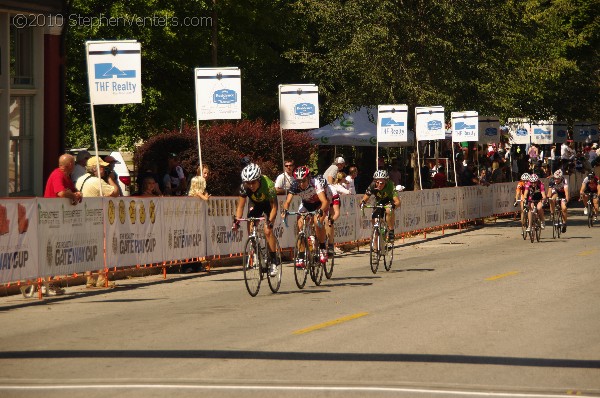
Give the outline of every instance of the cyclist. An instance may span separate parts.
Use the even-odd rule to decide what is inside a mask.
[[[597,221],[598,209],[599,205],[598,192],[598,185],[599,179],[595,175],[593,171],[590,171],[587,176],[583,181],[580,190],[580,199],[584,204],[585,208],[588,199],[588,195],[592,195],[594,208],[594,221]]]
[[[295,169],[294,174],[295,179],[288,193],[285,203],[283,205],[282,218],[289,209],[289,207],[294,195],[300,196],[301,200],[298,211],[299,213],[318,211],[313,220],[315,227],[317,239],[319,240],[319,250],[320,262],[324,264],[328,261],[327,252],[325,245],[325,217],[329,214],[330,201],[327,196],[327,191],[331,192],[327,187],[328,184],[322,176],[311,177],[310,170],[307,166],[301,166]],[[299,216],[297,224],[300,231],[303,227],[303,218]],[[297,268],[303,265],[304,260],[301,256],[296,264]],[[300,256],[304,254],[300,252]]]
[[[256,164],[250,163],[243,169],[241,174],[242,182],[240,188],[238,204],[232,230],[238,230],[240,222],[247,198],[250,198],[247,218],[266,216],[266,221],[264,227],[264,231],[269,250],[269,254],[271,259],[271,265],[270,272],[271,276],[276,276],[278,272],[278,263],[279,259],[276,255],[276,241],[273,231],[273,227],[277,214],[278,206],[276,193],[273,181],[266,176],[262,175],[260,167]],[[248,224],[248,234],[250,230],[250,224]]]
[[[562,228],[562,233],[565,233],[567,228],[567,204],[569,200],[569,194],[568,181],[564,178],[562,170],[558,168],[555,172],[552,179],[549,182],[549,187],[547,196],[554,200],[550,200],[550,210],[553,214],[556,203],[555,205],[556,200],[560,199],[561,206],[563,217],[564,222]]]
[[[394,209],[400,206],[401,203],[394,182],[389,179],[389,173],[385,170],[377,170],[373,176],[373,181],[368,187],[360,203],[361,208],[365,205],[372,195],[375,195],[377,205],[386,205],[391,203],[391,208],[385,209],[387,215],[388,235],[388,239],[392,246],[395,237],[394,228],[395,220]],[[376,217],[383,219],[383,209],[374,209],[372,216],[372,224]]]
[[[527,173],[523,173],[520,180],[517,185],[515,193],[515,201],[514,206],[516,207],[518,202],[520,203],[521,215],[521,223],[523,226],[525,221],[524,218],[524,212],[523,214],[524,206],[524,195],[525,187],[529,180],[530,175]]]
[[[543,203],[547,198],[544,185],[536,174],[531,174],[529,178],[529,182],[525,185],[524,198],[527,200],[526,205],[529,206],[530,211],[528,214],[528,226],[526,230],[527,232],[531,231],[529,225],[531,225],[534,207],[534,204],[537,200],[537,206],[538,214],[541,224],[541,229],[545,229],[545,221],[543,207]]]

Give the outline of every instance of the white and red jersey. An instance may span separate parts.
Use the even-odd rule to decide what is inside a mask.
[[[328,184],[321,175],[310,178],[308,185],[305,189],[301,189],[298,181],[293,181],[290,189],[289,193],[300,196],[303,203],[308,203],[312,204],[321,202],[318,196],[321,192],[325,192],[327,197],[327,191],[329,191],[327,188]]]

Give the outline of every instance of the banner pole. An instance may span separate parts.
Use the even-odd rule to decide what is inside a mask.
[[[285,160],[284,149],[283,136],[281,122],[279,124],[280,137],[281,145],[282,163],[282,168],[284,175],[284,179],[286,178],[285,171]],[[285,181],[284,184],[285,186]]]
[[[419,179],[419,184],[420,190],[423,190],[422,181],[421,171],[420,154],[420,150],[419,146],[420,142],[418,140],[417,143],[417,163]]]
[[[453,162],[454,176],[455,182],[455,186],[458,187],[457,177],[456,166],[456,161],[455,148],[455,144],[453,140],[452,143],[452,150]]]
[[[91,116],[93,137],[95,154],[96,164],[96,168],[97,176],[99,180],[99,187],[100,197],[103,197],[102,186],[102,181],[99,168],[100,166],[99,162],[98,147],[97,133],[95,120],[94,103],[92,99],[92,90],[90,76],[88,76],[88,89],[90,98],[90,102]],[[89,65],[90,62],[89,57],[89,45],[90,44],[86,43],[86,65]]]

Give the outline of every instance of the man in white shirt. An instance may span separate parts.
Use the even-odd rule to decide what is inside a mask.
[[[349,169],[349,173],[346,177],[346,178],[348,189],[352,195],[356,194],[355,181],[356,176],[357,178],[358,172],[357,167],[353,166],[352,165]]]
[[[71,178],[74,184],[81,176],[86,174],[86,165],[87,161],[91,156],[87,150],[84,150],[77,153],[76,158],[76,163],[72,173],[71,174]]]
[[[323,175],[323,176],[327,181],[329,184],[333,184],[337,178],[337,174],[339,171],[343,171],[343,170],[345,166],[345,161],[343,157],[337,157],[332,165],[327,169]]]
[[[287,194],[287,191],[291,188],[291,184],[296,180],[293,176],[293,171],[295,167],[294,161],[290,160],[284,160],[284,172],[279,175],[276,179],[274,184],[277,195],[282,195]]]
[[[81,192],[83,197],[98,197],[102,196],[107,197],[115,197],[119,196],[119,188],[117,182],[113,179],[109,177],[107,184],[103,179],[97,177],[97,166],[99,163],[100,171],[100,175],[104,175],[104,168],[110,165],[99,157],[90,157],[87,162],[86,167],[87,173],[80,177],[78,179],[75,185],[77,190]]]

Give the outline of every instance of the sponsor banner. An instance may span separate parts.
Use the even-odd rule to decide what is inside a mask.
[[[492,184],[491,186],[493,194],[493,214],[503,214],[513,212],[517,210],[513,205],[514,203],[515,191],[517,183],[506,183]]]
[[[181,260],[202,257],[206,257],[206,241],[205,228],[206,210],[207,206],[205,201],[198,198],[191,199],[183,197],[180,198],[172,197],[162,199],[160,209],[161,215],[160,219],[163,226],[163,235],[166,239],[162,239],[160,243],[163,247],[164,258],[170,260]]]
[[[509,131],[509,140],[511,144],[530,144],[530,137],[529,128],[530,122],[528,119],[514,118],[509,118],[507,124]]]
[[[280,215],[283,209],[283,205],[287,197],[286,195],[278,195],[278,211],[279,215],[277,218],[274,226],[276,235],[279,241],[280,247],[285,248],[294,247],[297,236],[297,216],[287,216],[287,227]],[[299,196],[293,196],[292,200],[289,207],[289,211],[297,211],[301,200]]]
[[[340,195],[340,217],[335,221],[334,228],[334,241],[338,243],[352,241],[354,241],[356,236],[356,224],[358,203],[359,203],[354,195]]]
[[[379,105],[378,108],[377,133],[377,142],[408,142],[408,130],[407,126],[408,122],[408,105]]]
[[[440,189],[431,189],[429,190],[423,190],[421,195],[422,201],[423,227],[426,228],[434,227],[442,224],[441,194]]]
[[[493,190],[492,186],[479,186],[479,197],[481,198],[480,205],[480,217],[487,217],[492,216],[494,207]]]
[[[552,131],[552,137],[553,135],[552,141],[555,143],[563,143],[567,141],[568,135],[568,128],[567,123],[563,122],[554,122],[551,127]]]
[[[478,135],[479,130],[478,121],[478,112],[474,111],[468,111],[464,112],[451,112],[452,132],[452,142],[462,142],[473,141],[477,142],[479,138]]]
[[[361,211],[360,206],[356,212],[356,240],[362,240],[369,239],[371,234],[372,228],[371,217],[374,209],[369,208],[365,208]],[[354,197],[357,204],[362,200],[363,194],[359,195],[355,195]],[[369,201],[368,205],[372,205],[374,201]]]
[[[38,224],[40,276],[67,275],[89,270],[104,269],[104,227],[102,198],[87,198],[75,206],[71,205],[69,200],[63,199],[40,199],[38,201]]]
[[[213,256],[226,255],[238,253],[243,253],[248,234],[247,223],[242,223],[236,232],[231,229],[237,206],[238,198],[210,198],[208,202],[207,217],[205,222],[207,237],[207,247],[206,252],[207,256]],[[242,216],[246,217],[247,211],[248,199]]]
[[[482,116],[478,116],[478,144],[500,143],[500,123],[498,117]]]
[[[590,142],[593,140],[591,135],[592,133],[592,123],[588,121],[579,121],[574,123],[573,128],[573,138],[574,142]],[[593,131],[597,132],[597,128]],[[595,138],[597,141],[597,136]]]
[[[162,231],[164,221],[161,207],[165,198],[118,197],[118,198],[104,198],[104,211],[106,222],[106,243],[107,267],[116,267],[159,263],[171,259],[164,256],[163,249],[166,245]]]
[[[416,230],[420,230],[424,228],[425,222],[424,224],[423,208],[422,206],[423,200],[422,196],[424,191],[413,191],[409,192],[402,192],[401,205],[401,212],[400,210],[401,219],[400,230],[395,232],[408,232]]]
[[[1,199],[0,204],[0,283],[15,281],[33,279],[39,276],[38,263],[39,243],[37,227],[37,199]]]
[[[599,125],[597,121],[592,121],[594,122],[590,122],[590,137],[592,141],[597,142],[600,138]]]
[[[310,129],[319,128],[318,86],[311,84],[298,84],[294,85],[279,85],[279,105],[281,129]]]
[[[458,216],[458,188],[444,188],[440,190],[440,199],[442,216],[441,217],[441,223],[445,225],[457,223],[459,219]]]
[[[419,141],[445,139],[445,131],[444,108],[441,106],[435,106],[433,107],[416,107],[415,110],[416,139]]]
[[[138,103],[142,103],[141,68],[141,44],[131,40],[123,41],[86,41],[88,76],[89,82],[90,100],[93,105]]]
[[[539,121],[531,125],[532,141],[533,144],[553,144],[553,122],[549,121]]]
[[[459,211],[459,220],[470,220],[480,218],[480,191],[479,186],[469,186],[465,187],[459,187],[458,199]]]
[[[233,67],[227,68],[195,68],[195,92],[197,120],[237,119],[241,119],[241,73],[239,68]]]

